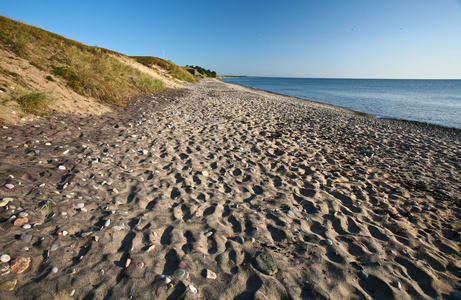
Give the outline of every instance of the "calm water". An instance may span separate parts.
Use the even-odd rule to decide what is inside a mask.
[[[260,89],[334,105],[357,111],[371,114],[382,117],[418,121],[461,129],[461,80],[402,80],[380,79],[316,79],[294,78],[223,78],[224,81]]]

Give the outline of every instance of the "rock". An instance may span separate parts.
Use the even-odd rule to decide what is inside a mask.
[[[288,210],[287,213],[288,215],[294,217],[295,215],[293,211],[292,210]]]
[[[33,236],[29,234],[23,233],[22,235],[21,233],[20,240],[23,241],[25,243],[29,243],[32,239]]]
[[[210,174],[206,171],[202,171],[202,175],[206,177],[210,176],[208,175]]]
[[[334,243],[329,239],[325,239],[325,243],[330,246]]]
[[[66,167],[62,165],[61,165],[57,168],[61,170],[66,170]]]
[[[183,279],[188,279],[189,277],[189,272],[183,269],[178,269],[175,273],[176,276]]]
[[[28,268],[31,261],[30,258],[18,257],[14,259],[14,260],[10,262],[10,269],[14,272],[19,274],[22,273]]]
[[[206,278],[209,279],[216,279],[217,277],[216,273],[208,269],[206,269]]]
[[[25,224],[21,227],[24,229],[30,229],[31,228],[31,224]]]
[[[0,257],[0,261],[2,262],[6,262],[5,263],[10,261],[11,257],[7,254],[2,254]]]
[[[132,259],[128,258],[125,263],[125,268],[129,268],[127,267],[131,264],[131,260]]]
[[[180,261],[178,265],[179,268],[183,268],[187,267],[187,265],[184,261]]]
[[[364,271],[363,270],[359,272],[359,277],[363,279],[367,279],[369,275]]]
[[[188,285],[189,290],[193,293],[196,294],[198,293],[197,287],[196,289],[193,285]]]
[[[9,202],[4,200],[1,200],[0,203],[0,207],[4,207],[4,206],[8,205]]]
[[[85,204],[81,202],[82,203],[78,203],[77,206],[78,208],[82,208],[86,205]]]
[[[109,219],[105,221],[104,226],[107,227],[109,226],[111,221],[109,220],[111,219]]]
[[[28,216],[28,213],[24,211],[23,211],[19,213],[19,217],[20,217],[24,218]]]
[[[57,273],[58,272],[58,268],[57,267],[53,267],[51,270],[52,273]]]
[[[11,280],[0,283],[0,290],[8,291],[12,291],[15,287],[17,283],[17,279],[13,279],[15,280]]]
[[[13,223],[14,226],[21,226],[27,223],[28,221],[29,220],[25,217],[21,217],[16,219],[15,219]]]
[[[245,240],[245,238],[239,235],[239,237],[238,235],[235,239],[235,241],[241,244],[244,244]]]
[[[255,257],[255,265],[256,269],[265,274],[270,276],[274,275],[278,272],[278,268],[272,256],[269,251],[265,250],[267,251],[261,253]]]
[[[150,252],[154,250],[155,249],[155,245],[152,245],[148,247],[146,251],[146,252]]]
[[[55,251],[60,247],[58,245],[54,244],[50,247],[50,251]]]
[[[5,188],[10,189],[10,190],[14,188],[14,185],[12,184],[5,184],[5,186],[4,184]]]
[[[163,281],[167,284],[171,282],[171,278],[167,276],[162,274],[163,275],[160,275],[161,280]]]

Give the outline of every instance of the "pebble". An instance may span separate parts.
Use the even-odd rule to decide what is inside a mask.
[[[363,279],[367,279],[369,275],[364,271],[363,270],[359,272],[359,277]]]
[[[161,280],[163,281],[167,284],[171,282],[171,278],[167,276],[162,274],[163,275],[160,275]]]
[[[5,188],[9,189],[13,189],[14,187],[14,185],[12,184],[5,184]]]
[[[269,251],[265,250],[267,251],[261,253],[255,257],[255,267],[261,272],[265,274],[270,276],[274,275],[278,272],[278,268],[272,256]]]
[[[13,223],[14,226],[21,226],[27,223],[28,221],[29,220],[25,217],[21,217],[16,219],[15,219]]]
[[[292,210],[288,210],[287,213],[288,215],[294,217],[295,215],[293,211]]]
[[[66,167],[62,165],[61,165],[57,168],[61,170],[66,170]]]
[[[31,228],[31,224],[25,224],[21,227],[24,229],[30,229]]]
[[[188,279],[189,277],[189,272],[183,269],[178,269],[175,273],[176,276],[183,279]]]
[[[28,215],[28,213],[24,211],[19,213],[19,217],[27,217]]]
[[[13,279],[15,280],[11,280],[0,283],[0,290],[8,291],[12,291],[15,287],[17,283],[17,279]]]
[[[31,259],[30,258],[18,257],[11,261],[10,264],[10,269],[14,272],[18,274],[22,273],[28,268],[31,261]]]
[[[398,281],[397,280],[395,284],[398,289],[401,290],[401,286],[402,287],[400,282]]]
[[[85,205],[85,204],[81,202],[77,204],[78,209],[79,208],[83,208]]]
[[[209,279],[216,279],[217,277],[216,273],[208,269],[206,269],[206,278]]]
[[[334,243],[329,239],[325,239],[325,243],[330,246]]]
[[[11,258],[8,254],[2,254],[0,257],[0,261],[3,262],[9,262]]]
[[[2,199],[3,201],[12,202],[14,199],[10,197],[6,197]]]
[[[202,171],[202,175],[206,177],[210,176],[208,175],[210,174],[206,171]]]
[[[207,237],[210,237],[213,233],[213,231],[210,231],[204,234],[206,238]]]
[[[22,235],[21,233],[20,240],[23,241],[25,243],[29,243],[32,239],[33,236],[29,234],[23,233]]]
[[[58,268],[57,267],[53,267],[51,270],[52,273],[57,273],[58,272]]]
[[[50,247],[50,251],[55,251],[60,247],[58,245],[54,244]]]
[[[197,288],[196,288],[192,285],[188,285],[188,288],[191,289],[189,290],[195,294],[199,293],[198,292]]]
[[[70,150],[68,149],[67,149],[61,154],[65,155],[68,154]]]
[[[155,245],[152,245],[148,247],[146,251],[146,252],[150,252],[154,250],[155,249]]]
[[[239,236],[236,237],[235,240],[236,241],[241,244],[244,244],[245,240],[245,238],[239,235]]]
[[[4,206],[8,205],[9,202],[4,200],[1,200],[0,203],[0,207],[4,207]]]

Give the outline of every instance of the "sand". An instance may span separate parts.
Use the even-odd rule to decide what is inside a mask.
[[[461,282],[461,208],[461,135],[459,130],[408,122],[367,117],[342,109],[211,80],[204,80],[196,85],[159,94],[134,97],[132,106],[97,116],[58,115],[0,129],[0,200],[7,198],[0,210],[0,252],[13,258],[31,258],[30,264],[22,274],[8,269],[10,261],[0,264],[0,283],[18,281],[12,291],[0,291],[0,299],[459,299]],[[277,267],[268,276],[258,269],[257,257],[272,257]]]

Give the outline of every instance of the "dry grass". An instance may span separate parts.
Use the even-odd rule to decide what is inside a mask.
[[[196,82],[199,80],[195,77],[184,68],[177,65],[171,62],[157,57],[147,56],[132,56],[131,58],[148,67],[159,66],[165,70],[169,71],[170,75],[177,79],[189,82]]]
[[[24,114],[42,115],[46,115],[49,111],[49,107],[55,100],[50,97],[48,93],[42,92],[27,92],[22,93],[18,91],[13,94],[12,99],[16,101]]]

